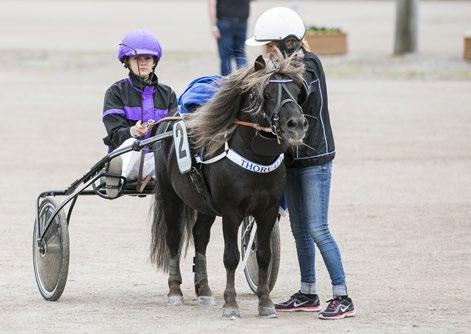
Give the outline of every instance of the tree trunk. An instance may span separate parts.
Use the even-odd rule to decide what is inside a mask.
[[[417,51],[418,37],[418,16],[419,0],[396,0],[396,22],[395,33],[394,54],[398,55],[408,53],[412,53]]]

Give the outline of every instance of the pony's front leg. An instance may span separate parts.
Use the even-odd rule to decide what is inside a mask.
[[[210,230],[215,218],[214,216],[209,216],[199,213],[197,220],[193,228],[193,234],[195,249],[194,265],[193,269],[195,276],[194,275],[195,292],[201,305],[206,306],[215,305],[215,301],[208,283],[206,259],[206,251],[210,236]]]
[[[276,218],[277,212],[273,214],[266,215],[263,217],[256,217],[257,227],[257,252],[256,252],[259,271],[257,294],[259,300],[258,313],[260,317],[276,318],[277,314],[274,305],[269,295],[268,278],[268,270],[271,259],[271,234]]]
[[[225,303],[223,307],[223,317],[234,320],[240,317],[239,308],[236,300],[235,281],[235,271],[239,262],[240,258],[237,239],[238,230],[242,217],[238,218],[233,216],[229,217],[227,216],[223,216],[223,232],[225,245],[224,252],[224,264],[226,271],[226,288],[224,292],[224,297]]]

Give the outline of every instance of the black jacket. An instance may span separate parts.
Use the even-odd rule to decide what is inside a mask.
[[[227,18],[236,18],[242,21],[246,21],[248,19],[250,11],[250,0],[216,0],[216,15],[218,19]]]
[[[303,141],[310,147],[304,146],[300,146],[291,152],[292,161],[286,163],[289,168],[297,168],[323,164],[332,160],[335,156],[335,146],[329,117],[327,91],[324,72],[319,58],[314,54],[310,52],[305,52],[304,61],[306,68],[304,78],[307,89],[307,97],[302,106],[303,111],[309,123],[309,128]]]
[[[119,81],[112,85],[105,93],[103,115],[103,120],[108,136],[103,139],[104,143],[109,146],[110,152],[120,146],[123,142],[131,137],[130,129],[137,121],[141,120],[145,122],[151,119],[156,121],[170,113],[174,112],[177,107],[175,92],[168,86],[159,83],[157,76],[153,73],[153,79],[151,83],[144,86],[134,74],[130,73],[128,78]],[[149,137],[151,133],[147,133],[145,137]]]

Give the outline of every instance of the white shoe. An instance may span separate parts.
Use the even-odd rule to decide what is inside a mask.
[[[115,198],[118,196],[119,192],[119,187],[121,179],[117,177],[106,177],[106,192],[107,196],[111,198]],[[109,169],[108,167],[107,173],[112,175],[121,176],[122,168],[122,160],[120,156],[118,156],[111,160],[109,164]]]

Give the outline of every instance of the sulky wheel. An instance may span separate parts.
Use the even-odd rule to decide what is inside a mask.
[[[257,242],[256,236],[251,248],[247,250],[250,237],[250,232],[255,223],[255,219],[250,216],[244,218],[242,225],[241,244],[242,258],[245,258],[245,254],[249,251],[249,256],[244,271],[246,279],[251,290],[256,293],[258,285],[258,265],[256,256]],[[279,221],[278,218],[272,230],[271,243],[271,261],[268,270],[268,286],[270,291],[272,290],[276,282],[278,274],[280,262],[280,240]]]
[[[41,294],[46,300],[53,301],[59,299],[64,289],[67,280],[69,261],[69,243],[68,226],[65,214],[62,210],[58,213],[52,222],[40,245],[37,243],[38,232],[43,230],[48,219],[53,213],[57,207],[55,201],[49,198],[45,198],[40,204],[39,213],[39,222],[35,220],[33,236],[33,257],[34,271],[38,287]]]

